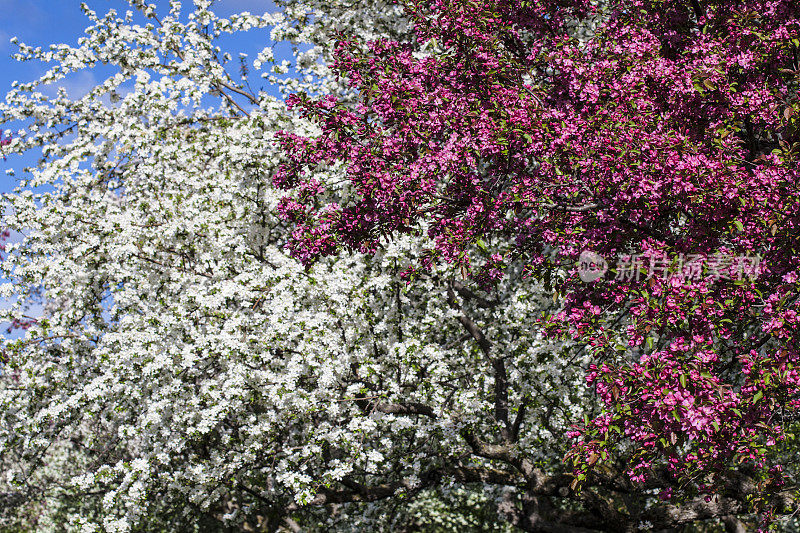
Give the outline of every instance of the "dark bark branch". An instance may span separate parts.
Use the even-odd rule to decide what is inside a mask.
[[[307,505],[316,506],[339,503],[362,502],[372,502],[387,498],[395,494],[397,490],[404,487],[402,481],[390,484],[385,484],[369,487],[360,487],[359,489],[337,490],[322,489],[317,494]],[[299,510],[302,506],[294,502],[286,506],[286,511],[290,513]]]
[[[9,510],[18,507],[26,502],[29,498],[24,493],[18,492],[6,492],[4,493],[0,493],[0,507]]]
[[[523,483],[523,479],[511,473],[489,467],[479,467],[459,465],[451,469],[447,469],[447,473],[452,476],[455,480],[465,483],[485,483],[494,485],[517,486]]]
[[[698,0],[691,0],[691,5],[694,12],[698,20],[704,16],[704,13],[701,6],[700,5]]]
[[[584,489],[580,495],[586,509],[597,515],[603,525],[604,530],[622,533],[633,533],[635,526],[631,521],[629,516],[616,510],[612,504],[590,489]]]
[[[576,525],[563,523],[561,520],[555,521],[547,519],[541,511],[539,499],[528,494],[524,494],[522,498],[522,509],[518,509],[512,502],[505,502],[505,507],[503,510],[508,514],[511,519],[512,524],[526,532],[535,533],[596,533],[597,529],[592,529]]]
[[[449,286],[447,290],[448,294],[448,302],[451,308],[462,312],[462,315],[457,318],[465,329],[474,339],[485,355],[489,356],[492,344],[485,337],[481,330],[478,327],[469,317],[467,317],[462,308],[457,302],[455,298],[455,294],[452,286]]]
[[[457,345],[473,337],[468,333],[461,337],[447,344],[442,348],[447,349],[448,349],[452,348]]]
[[[323,489],[307,504],[315,506],[354,502],[372,502],[392,497],[400,488],[415,492],[438,483],[445,477],[463,483],[484,483],[512,487],[521,492],[521,504],[513,491],[497,510],[517,527],[527,532],[562,533],[634,532],[641,521],[651,522],[653,531],[668,530],[701,520],[717,519],[724,523],[727,531],[733,533],[744,533],[744,526],[736,516],[750,512],[744,493],[741,497],[718,497],[708,502],[702,497],[677,505],[666,503],[660,504],[633,517],[617,510],[614,504],[588,487],[578,495],[568,488],[573,476],[566,474],[546,476],[528,462],[514,457],[510,447],[485,443],[466,430],[462,433],[476,455],[487,459],[501,461],[528,472],[524,476],[489,466],[458,465],[435,468],[421,474],[422,486],[407,479],[368,487],[350,478],[341,479],[342,490]],[[779,514],[786,514],[797,508],[789,490],[774,495],[773,499]],[[550,498],[582,502],[582,510],[567,510],[550,506]],[[302,507],[293,502],[284,509],[286,513],[295,512]],[[736,485],[746,493],[752,488],[747,482]]]
[[[250,103],[254,105],[258,105],[259,101],[253,94],[221,80],[216,82],[220,86],[243,96],[247,98]]]
[[[512,456],[510,445],[500,445],[487,443],[476,437],[471,430],[464,430],[460,433],[475,454],[486,459],[502,461],[512,465],[516,462]]]
[[[546,484],[554,478],[547,478],[540,469],[536,468],[530,460],[524,457],[520,458],[515,455],[512,451],[513,447],[511,443],[503,444],[495,444],[487,443],[476,436],[472,430],[465,429],[460,433],[475,454],[486,459],[504,462],[516,468],[524,477],[529,486],[529,490],[537,493],[541,493]],[[569,481],[564,483],[564,487],[568,486]]]
[[[480,329],[465,313],[462,307],[457,303],[452,282],[447,289],[448,302],[450,307],[463,313],[458,318],[462,325],[477,343],[491,364],[494,371],[495,419],[502,425],[501,430],[503,438],[506,442],[511,442],[511,431],[512,427],[508,415],[508,379],[505,365],[502,359],[491,357],[491,344]]]
[[[340,490],[332,490],[324,487],[320,488],[316,496],[306,505],[311,506],[316,506],[343,503],[362,502],[374,502],[394,496],[398,490],[403,489],[415,492],[437,483],[443,477],[440,469],[434,468],[420,474],[419,479],[423,480],[421,484],[406,478],[390,483],[368,486],[361,484],[350,478],[344,478],[339,482],[347,488]],[[302,506],[293,502],[285,507],[285,513],[297,512]]]
[[[748,533],[743,523],[738,519],[734,516],[725,516],[722,520],[725,527],[726,533]]]
[[[568,212],[575,212],[577,213],[590,211],[599,207],[599,204],[595,203],[591,203],[586,205],[578,206],[568,206],[556,204],[539,204],[544,208],[551,210],[560,210]]]
[[[724,521],[727,529],[731,527],[730,531],[738,531],[736,515],[749,514],[751,510],[747,502],[747,495],[757,493],[757,487],[747,487],[752,489],[749,494],[743,493],[733,497],[718,496],[707,503],[703,497],[699,497],[679,505],[663,504],[642,513],[642,519],[651,521],[656,527],[664,529],[690,523],[698,520],[715,519],[720,519]],[[796,511],[800,508],[795,498],[793,490],[785,490],[774,494],[769,500],[778,515],[785,515]]]
[[[437,418],[432,408],[428,405],[417,402],[406,402],[402,403],[380,403],[375,406],[375,410],[385,414],[408,415],[423,415],[433,419]]]
[[[453,281],[452,285],[456,292],[464,298],[475,301],[477,305],[483,308],[492,308],[497,306],[499,302],[492,300],[488,300],[475,293],[459,281]]]
[[[517,442],[519,438],[519,434],[522,423],[527,410],[527,406],[524,401],[520,406],[518,410],[517,414],[513,422],[511,432],[511,438],[512,442]]]
[[[665,504],[657,506],[642,513],[642,519],[649,521],[657,528],[663,529],[699,520],[708,519],[740,514],[747,511],[746,506],[738,500],[724,497],[719,497],[708,502],[701,497],[689,501],[681,505]]]

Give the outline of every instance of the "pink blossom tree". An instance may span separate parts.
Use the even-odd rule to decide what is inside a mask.
[[[405,273],[411,283],[432,264],[447,261],[484,288],[494,285],[513,261],[524,261],[530,276],[541,280],[564,305],[529,328],[555,338],[575,338],[596,362],[587,368],[587,380],[603,407],[575,422],[571,485],[603,518],[606,530],[626,530],[642,519],[673,525],[705,518],[727,517],[730,531],[742,526],[733,517],[757,510],[767,524],[773,515],[794,512],[796,439],[800,414],[800,315],[798,158],[800,154],[800,6],[789,0],[622,0],[599,3],[586,0],[412,1],[403,2],[416,30],[415,42],[358,42],[341,34],[334,67],[355,92],[352,98],[293,96],[289,103],[319,124],[321,135],[312,138],[286,133],[281,139],[287,159],[273,181],[288,192],[280,207],[282,216],[296,225],[289,247],[305,264],[346,249],[375,253],[389,238],[426,232],[436,245]],[[496,442],[471,444],[478,455],[502,462],[515,442],[501,408],[497,417]],[[342,163],[347,171],[347,184],[309,179],[309,170]],[[582,254],[607,262],[608,272],[590,281],[580,278]],[[517,524],[537,531],[538,501],[531,490]],[[651,491],[669,502],[646,512],[631,495]],[[494,379],[502,383],[503,364],[500,356]],[[535,488],[537,479],[531,470],[523,472]],[[525,471],[524,458],[509,463]],[[478,344],[487,340],[472,330]]]

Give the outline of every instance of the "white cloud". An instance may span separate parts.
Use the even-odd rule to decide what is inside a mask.
[[[70,75],[64,79],[55,84],[49,84],[43,87],[42,91],[46,96],[55,97],[59,88],[64,88],[70,99],[75,100],[79,99],[87,94],[91,89],[97,85],[97,80],[94,74],[88,70],[83,70]]]
[[[278,10],[274,2],[269,0],[218,0],[215,4],[213,8],[215,12],[222,16],[227,16],[231,14],[245,11],[259,15],[268,12],[274,12]]]

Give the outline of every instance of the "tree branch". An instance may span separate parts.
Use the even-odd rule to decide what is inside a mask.
[[[447,289],[448,302],[450,307],[463,313],[458,318],[462,325],[477,343],[492,366],[494,371],[495,419],[502,425],[501,430],[502,437],[506,442],[510,442],[512,427],[508,415],[508,379],[506,369],[502,358],[494,358],[491,354],[491,344],[480,329],[466,314],[456,300],[452,282]]]
[[[458,294],[464,298],[475,301],[477,305],[483,308],[491,308],[496,307],[499,303],[498,301],[488,300],[475,293],[464,285],[464,284],[458,281],[452,281],[453,287]]]
[[[403,403],[379,403],[374,407],[376,411],[387,414],[404,415],[423,415],[436,420],[437,417],[432,408],[425,404],[417,402],[405,402]]]
[[[592,203],[580,206],[567,206],[556,204],[551,203],[549,204],[540,204],[541,207],[551,210],[561,210],[569,212],[584,212],[596,209],[600,206],[596,203]]]

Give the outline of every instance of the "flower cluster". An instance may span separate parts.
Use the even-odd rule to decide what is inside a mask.
[[[507,242],[511,250],[503,261],[524,260],[529,272],[563,297],[564,308],[536,323],[550,338],[576,338],[595,359],[588,379],[603,404],[602,413],[580,426],[573,456],[578,482],[626,457],[631,479],[641,484],[675,480],[674,497],[731,493],[736,473],[746,469],[762,480],[760,510],[786,509],[779,494],[789,456],[785,443],[795,437],[800,386],[793,373],[798,356],[797,285],[800,214],[798,199],[800,7],[787,0],[665,2],[657,0],[535,2],[479,1],[405,2],[407,15],[415,24],[416,40],[362,42],[342,36],[333,66],[357,93],[357,106],[346,100],[298,98],[293,103],[322,130],[314,137],[282,136],[288,162],[281,167],[276,184],[292,191],[320,165],[344,164],[352,192],[333,196],[326,190],[311,201],[335,204],[335,209],[309,208],[292,245],[296,256],[307,263],[343,247],[372,249],[382,236],[417,235],[422,227],[433,243],[424,264],[451,263],[472,277],[482,262],[496,270],[481,251],[480,242]],[[624,277],[604,283],[582,283],[575,269],[564,273],[564,265],[575,265],[583,249],[609,258],[639,251],[644,258],[692,255],[761,258],[758,278],[670,279],[652,278],[643,284]],[[314,247],[321,235],[331,247]]]

